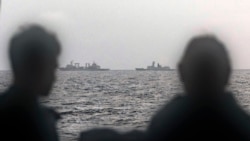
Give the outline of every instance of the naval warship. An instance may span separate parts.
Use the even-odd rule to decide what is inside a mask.
[[[147,66],[147,68],[136,68],[137,71],[171,71],[172,69],[168,66],[161,66],[158,62],[156,67],[155,62],[154,60],[151,66]]]
[[[111,69],[103,68],[102,68],[94,62],[92,64],[88,63],[85,64],[85,67],[80,65],[80,63],[74,63],[72,60],[69,65],[68,63],[65,67],[62,67],[58,69],[61,71],[107,71]]]

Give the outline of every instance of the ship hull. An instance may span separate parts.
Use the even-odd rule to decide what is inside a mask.
[[[149,69],[139,68],[134,69],[137,71],[173,71],[173,69]]]
[[[63,68],[59,68],[60,71],[108,71],[111,69],[69,69]]]

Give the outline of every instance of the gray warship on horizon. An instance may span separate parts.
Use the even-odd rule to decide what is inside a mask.
[[[145,68],[136,68],[136,71],[169,71],[174,70],[172,69],[168,66],[161,66],[158,62],[156,67],[155,65],[155,62],[154,60],[151,66],[147,66],[146,70]]]
[[[108,71],[111,69],[103,68],[102,68],[94,62],[92,64],[88,63],[85,64],[85,68],[84,66],[80,66],[80,63],[74,63],[72,60],[69,65],[68,63],[66,66],[67,67],[62,67],[58,69],[61,71]]]

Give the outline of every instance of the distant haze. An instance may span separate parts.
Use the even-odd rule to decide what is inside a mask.
[[[91,63],[94,61],[104,68],[117,69],[133,69],[136,67],[145,67],[155,61],[163,65],[168,65],[173,68],[176,66],[185,46],[192,36],[202,34],[213,33],[223,40],[228,47],[234,64],[234,69],[250,69],[250,4],[250,0],[2,0],[1,4],[0,19],[0,70],[9,69],[7,51],[8,41],[12,34],[16,31],[18,26],[28,23],[39,23],[50,29],[56,33],[61,41],[63,51],[60,57],[60,66],[64,66],[72,60],[83,65],[87,62]]]

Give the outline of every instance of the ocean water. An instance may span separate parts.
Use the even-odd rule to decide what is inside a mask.
[[[62,119],[58,122],[58,128],[61,140],[75,140],[81,131],[101,127],[108,127],[116,129],[122,132],[134,129],[144,130],[147,126],[151,118],[158,109],[170,100],[174,96],[183,92],[182,85],[179,81],[177,72],[173,71],[165,71],[160,72],[148,71],[138,72],[140,71],[106,71],[100,72],[96,71],[90,72],[87,71],[83,72],[57,72],[57,80],[49,97],[45,99],[41,99],[41,103],[53,107],[62,115]],[[238,101],[247,112],[250,112],[250,70],[238,70],[233,72],[228,89],[233,92]],[[9,86],[11,78],[11,73],[7,71],[0,71],[0,90],[3,91]]]

